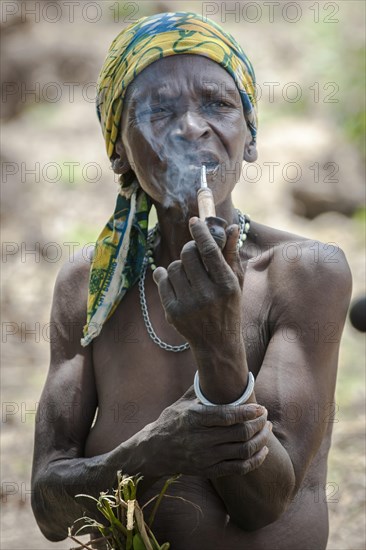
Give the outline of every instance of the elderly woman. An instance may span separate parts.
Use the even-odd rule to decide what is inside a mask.
[[[335,263],[326,263],[323,255],[316,264],[309,240],[255,223],[233,207],[231,193],[240,175],[241,163],[256,160],[256,115],[254,70],[238,43],[214,23],[188,12],[146,17],[122,31],[113,42],[99,78],[98,113],[113,169],[120,176],[121,186],[114,214],[99,237],[90,265],[81,260],[63,267],[57,280],[52,311],[53,330],[50,372],[43,392],[36,435],[33,480],[33,507],[40,529],[52,542],[66,538],[68,526],[84,512],[76,493],[98,494],[114,486],[117,471],[144,475],[143,501],[156,494],[168,475],[183,474],[171,493],[182,498],[163,501],[154,527],[158,541],[170,540],[173,550],[302,549],[325,549],[328,529],[325,489],[327,460],[330,443],[339,341],[349,301],[351,284],[348,265],[338,250]],[[197,196],[205,166],[216,209],[211,227],[198,217]],[[335,330],[327,342],[314,336],[314,322],[322,329],[331,321]],[[214,238],[220,217],[228,223],[222,250]],[[285,252],[295,239],[299,253],[298,262],[287,262]],[[148,216],[151,205],[156,207],[158,224],[148,233]],[[55,423],[41,411],[55,412]],[[201,507],[199,516],[187,500]]]

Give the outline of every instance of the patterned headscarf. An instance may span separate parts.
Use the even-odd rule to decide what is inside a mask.
[[[163,57],[182,54],[192,54],[206,57],[218,63],[232,76],[240,93],[246,121],[255,142],[257,123],[255,93],[255,75],[251,64],[240,46],[233,37],[214,22],[194,13],[179,12],[160,14],[143,18],[124,29],[112,43],[99,76],[97,87],[97,113],[101,124],[109,159],[113,157],[115,145],[119,135],[122,112],[127,87],[144,68]],[[83,346],[88,345],[100,332],[104,323],[113,313],[128,289],[132,287],[139,278],[145,253],[148,225],[148,215],[152,202],[139,186],[135,177],[131,182],[131,175],[122,184],[114,213],[98,238],[90,274],[87,313],[87,323],[84,329],[84,337],[81,342]]]

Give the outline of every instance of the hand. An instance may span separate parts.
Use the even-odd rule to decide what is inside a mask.
[[[244,275],[237,249],[238,227],[234,225],[227,228],[227,244],[222,252],[214,240],[205,223],[197,218],[191,218],[190,223],[190,230],[194,240],[185,244],[181,252],[181,259],[173,262],[166,269],[159,267],[154,272],[154,280],[158,286],[159,293],[165,312],[167,321],[173,325],[190,343],[193,348],[195,344],[202,345],[205,340],[205,333],[210,332],[212,337],[212,329],[220,332],[236,328],[241,319],[241,297]]]
[[[257,404],[247,404],[234,407],[226,406],[207,407],[202,405],[195,396],[194,389],[190,388],[181,398],[163,411],[160,416],[152,425],[150,440],[149,462],[154,470],[151,475],[158,476],[171,475],[177,473],[212,478],[229,475],[244,475],[260,466],[266,458],[268,451],[266,446],[272,426],[267,420],[267,409]]]

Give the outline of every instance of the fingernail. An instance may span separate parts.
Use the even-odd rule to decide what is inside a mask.
[[[264,456],[267,456],[269,452],[269,448],[266,446],[264,446],[263,449]]]
[[[247,407],[250,411],[257,412],[262,411],[263,413],[263,409],[262,406],[255,403],[249,403],[247,406]]]
[[[264,414],[265,410],[261,405],[253,403],[251,403],[246,406],[251,412],[255,413],[256,417],[262,416]]]
[[[194,225],[198,220],[199,219],[195,216],[191,218],[190,217],[189,223],[190,225]]]
[[[257,405],[257,416],[260,416],[266,413],[267,412],[266,408],[260,405]]]
[[[152,273],[152,277],[154,282],[158,285],[159,275],[161,268],[159,265]]]
[[[273,424],[269,421],[267,421],[268,428],[269,428],[272,433],[273,428]]]
[[[230,237],[233,233],[237,233],[239,232],[239,228],[237,224],[233,224],[233,225],[229,227],[228,232],[228,233]]]

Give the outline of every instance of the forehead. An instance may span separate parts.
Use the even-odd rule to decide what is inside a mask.
[[[142,71],[128,87],[126,98],[127,101],[137,101],[142,98],[146,98],[146,94],[156,96],[165,95],[170,93],[175,94],[179,93],[184,89],[195,91],[208,91],[213,92],[216,90],[221,93],[226,93],[239,96],[239,92],[233,79],[229,73],[217,63],[210,59],[197,55],[191,55],[183,54],[163,58],[151,64]]]

